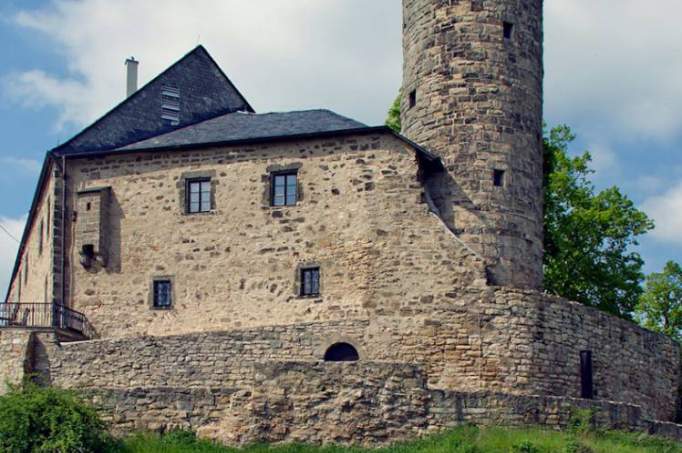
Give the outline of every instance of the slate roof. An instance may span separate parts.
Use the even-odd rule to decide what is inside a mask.
[[[238,112],[223,115],[161,135],[120,148],[118,150],[152,150],[156,148],[169,148],[217,143],[254,140],[277,137],[281,138],[348,130],[353,130],[368,127],[366,125],[328,110],[309,110],[303,111],[259,114]]]
[[[56,154],[65,155],[104,151],[117,148],[217,116],[236,111],[254,111],[249,104],[208,53],[204,47],[200,45],[187,54],[143,87],[73,138],[53,150]],[[161,118],[162,89],[167,86],[178,89],[180,93],[180,120],[178,125],[173,126]]]

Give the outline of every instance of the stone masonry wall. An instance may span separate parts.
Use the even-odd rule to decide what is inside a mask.
[[[10,284],[8,302],[41,303],[48,303],[52,301],[53,293],[53,245],[55,234],[55,223],[59,219],[55,219],[55,202],[61,193],[55,190],[59,185],[52,166],[44,190],[40,195],[33,224],[29,225],[29,230],[26,242],[26,246],[21,255],[17,257],[20,264],[17,274]]]
[[[597,426],[612,429],[637,430],[682,439],[680,426],[650,421],[644,418],[638,406],[576,399],[500,394],[492,392],[461,392],[429,390],[419,369],[409,365],[389,363],[354,363],[340,364],[320,363],[274,362],[268,364],[250,363],[252,380],[240,386],[213,388],[154,387],[121,389],[115,388],[89,390],[85,393],[100,409],[117,433],[151,429],[161,431],[177,428],[194,429],[201,436],[232,444],[259,442],[293,442],[367,444],[386,444],[417,437],[466,423],[481,425],[510,426],[543,425],[552,428],[566,427],[572,413],[577,409],[593,409]]]
[[[580,397],[580,351],[592,350],[594,365],[594,385],[597,399],[620,401],[640,405],[649,417],[664,420],[673,420],[679,407],[680,347],[667,337],[649,331],[629,322],[577,303],[535,292],[498,288],[474,289],[451,293],[442,299],[425,297],[419,307],[405,307],[404,316],[399,309],[396,314],[370,319],[368,340],[384,346],[364,346],[373,351],[373,359],[410,362],[422,365],[430,385],[436,388],[470,391],[490,390],[505,393]]]
[[[456,288],[485,285],[484,263],[458,241],[424,202],[424,188],[418,180],[419,169],[414,150],[387,133],[365,136],[239,147],[76,160],[69,162],[69,205],[73,211],[78,193],[94,187],[109,187],[108,264],[86,269],[78,263],[78,219],[70,229],[69,249],[71,301],[75,309],[84,312],[101,337],[164,335],[304,322],[368,318],[371,313],[394,313],[402,302],[416,305],[425,294],[443,295]],[[274,208],[269,205],[270,172],[290,168],[298,168],[300,200],[296,206]],[[210,213],[187,215],[184,210],[184,177],[211,176],[214,206]],[[297,282],[297,268],[313,264],[321,267],[321,297],[315,298],[300,297]],[[153,310],[150,303],[151,281],[158,276],[173,279],[173,310]]]
[[[4,394],[7,389],[6,384],[17,384],[21,383],[31,369],[32,333],[26,330],[10,329],[1,329],[0,334],[0,394]]]
[[[639,405],[645,417],[667,421],[674,420],[678,409],[680,370],[679,347],[667,338],[587,307],[538,293],[492,288],[454,293],[447,300],[425,301],[422,307],[396,314],[376,316],[363,320],[334,321],[162,337],[124,338],[57,345],[42,341],[51,380],[56,385],[74,387],[128,388],[138,386],[166,386],[183,388],[236,386],[251,381],[250,366],[243,363],[295,360],[320,361],[329,345],[338,342],[349,342],[357,347],[362,361],[399,362],[418,366],[430,388],[468,392],[488,391],[520,395],[544,395],[574,398],[580,397],[579,353],[590,349],[593,354],[595,399],[602,401],[615,401]]]

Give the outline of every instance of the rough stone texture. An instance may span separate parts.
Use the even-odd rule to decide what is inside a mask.
[[[31,357],[32,333],[22,329],[4,329],[0,331],[0,364],[0,394],[4,394],[7,389],[7,384],[20,384],[26,376],[31,370]]]
[[[179,388],[175,387],[119,388],[104,388],[86,391],[86,395],[97,405],[118,433],[149,429],[162,431],[177,428],[189,428],[197,431],[199,435],[231,444],[241,444],[255,442],[299,442],[361,444],[385,444],[408,439],[466,423],[502,426],[542,425],[555,428],[565,427],[575,409],[594,409],[596,426],[612,429],[643,430],[679,439],[679,426],[649,421],[643,417],[639,406],[575,399],[503,394],[491,392],[461,392],[429,390],[418,367],[404,364],[384,363],[329,364],[316,362],[258,363],[248,362],[243,365],[251,368],[252,379],[240,385],[224,387]]]
[[[542,39],[541,0],[405,0],[405,99],[416,106],[403,105],[405,134],[442,155],[446,170],[415,155],[415,148],[387,132],[374,129],[355,135],[169,151],[141,152],[67,159],[65,187],[60,170],[52,169],[28,235],[8,300],[34,302],[53,298],[85,313],[101,340],[61,344],[56,333],[0,331],[0,378],[16,382],[29,370],[38,372],[41,382],[86,390],[119,430],[191,427],[203,435],[237,443],[257,440],[365,443],[396,441],[461,423],[565,425],[572,407],[597,407],[601,426],[640,429],[680,438],[681,427],[670,424],[679,409],[680,349],[673,341],[595,310],[531,290],[541,288],[541,137]],[[296,168],[300,198],[296,206],[273,208],[269,202],[271,172]],[[185,177],[211,177],[212,211],[195,215],[185,214]],[[596,401],[580,400],[579,353],[593,351]],[[310,264],[321,267],[321,296],[309,299],[299,296],[297,270]],[[335,342],[348,342],[359,348],[359,364],[320,363],[326,349]],[[173,282],[173,307],[168,310],[153,310],[151,288],[155,277]],[[99,259],[84,268],[79,255],[83,245],[93,243]],[[40,220],[52,213],[44,251],[38,254]],[[504,187],[493,186],[493,170],[504,170]],[[511,38],[502,37],[503,22],[514,23]]]
[[[425,295],[450,293],[456,288],[485,285],[484,263],[456,239],[424,201],[424,188],[418,180],[419,169],[414,150],[389,134],[172,153],[139,154],[68,162],[68,206],[75,206],[77,193],[93,187],[110,187],[108,265],[85,270],[79,263],[78,238],[71,236],[67,246],[71,263],[70,292],[73,308],[84,312],[101,337],[172,334],[299,322],[367,318],[371,312],[394,313],[402,304],[417,306]],[[298,164],[300,199],[296,206],[277,208],[269,206],[269,170]],[[190,215],[184,213],[183,174],[211,173],[215,208],[209,213]],[[318,299],[302,298],[296,285],[296,268],[313,262],[322,268],[322,294]],[[154,277],[173,277],[174,305],[171,311],[150,310],[150,283]],[[75,225],[76,232],[84,216],[79,211]]]
[[[181,388],[233,386],[253,380],[244,361],[261,362],[295,360],[314,361],[322,359],[327,348],[337,342],[349,342],[359,349],[361,360],[411,363],[419,366],[431,388],[471,392],[486,391],[514,394],[580,397],[579,353],[583,350],[592,350],[594,359],[594,384],[596,399],[636,404],[648,418],[670,421],[675,418],[678,405],[679,349],[671,340],[585,306],[527,291],[503,289],[471,290],[441,301],[435,301],[401,315],[376,315],[364,320],[350,320],[263,327],[238,331],[202,333],[164,337],[110,339],[78,343],[66,343],[57,348],[46,345],[51,382],[59,386],[124,388],[150,385]]]
[[[468,244],[486,257],[491,269],[491,279],[498,285],[540,289],[542,277],[542,0],[403,0],[404,18],[404,72],[402,114],[403,134],[443,157],[447,172],[431,182],[439,194],[434,198],[448,224]],[[492,185],[494,169],[505,171],[503,188]],[[511,40],[503,38],[504,21],[514,24]],[[416,94],[416,106],[409,106],[412,92]]]

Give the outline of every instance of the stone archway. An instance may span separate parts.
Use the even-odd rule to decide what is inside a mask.
[[[358,361],[360,357],[358,351],[352,344],[345,342],[339,342],[332,345],[327,349],[324,355],[324,361],[329,362],[353,362]]]

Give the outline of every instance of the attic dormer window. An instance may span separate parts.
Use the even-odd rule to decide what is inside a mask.
[[[168,124],[172,126],[177,126],[180,122],[180,91],[177,87],[163,86],[161,95],[162,99],[162,119]]]

